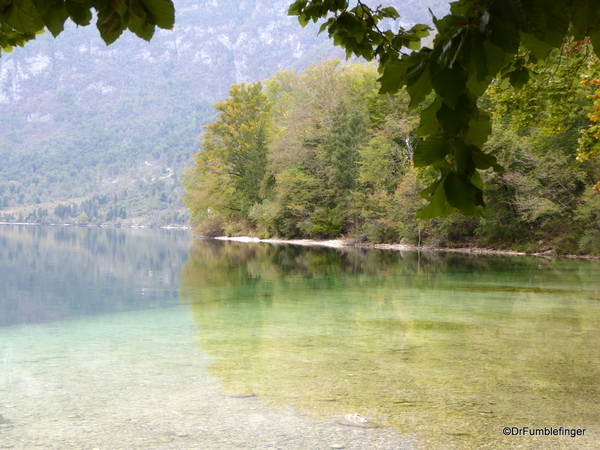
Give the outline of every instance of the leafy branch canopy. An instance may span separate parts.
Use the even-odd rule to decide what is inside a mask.
[[[70,19],[79,26],[89,26],[95,14],[97,27],[103,40],[108,44],[114,42],[126,28],[145,40],[150,40],[157,26],[164,29],[173,28],[175,17],[174,7],[171,0],[0,0],[0,47],[2,51],[9,52],[16,46],[23,46],[46,28],[56,37],[63,31],[65,22]]]
[[[300,24],[323,21],[320,31],[326,30],[336,45],[343,47],[348,54],[379,61],[380,93],[393,94],[404,88],[410,95],[410,109],[426,104],[420,115],[419,138],[413,157],[415,167],[433,166],[439,172],[439,178],[420,194],[430,202],[428,206],[417,214],[422,218],[446,216],[457,210],[469,216],[481,216],[485,203],[483,199],[483,183],[478,170],[492,169],[497,172],[504,171],[495,158],[482,150],[491,132],[491,118],[478,104],[479,99],[496,78],[506,81],[518,91],[535,75],[535,68],[549,56],[553,49],[560,48],[569,35],[576,41],[589,38],[596,55],[600,56],[600,3],[596,0],[458,0],[450,4],[450,13],[441,19],[433,18],[436,34],[431,48],[421,45],[421,39],[428,36],[430,29],[425,25],[416,25],[409,29],[401,28],[396,32],[379,28],[383,20],[399,18],[397,10],[391,7],[369,7],[359,0],[351,5],[345,0],[297,0],[289,7],[289,14],[297,16]]]

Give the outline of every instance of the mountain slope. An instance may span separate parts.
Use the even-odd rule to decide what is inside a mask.
[[[186,222],[186,213],[180,201],[180,176],[191,155],[198,150],[199,127],[210,122],[214,114],[212,103],[227,95],[230,84],[264,79],[283,69],[300,69],[319,60],[343,56],[323,35],[317,36],[317,26],[300,27],[295,18],[286,16],[288,1],[248,0],[215,0],[200,2],[177,0],[176,27],[171,31],[159,30],[150,43],[126,34],[107,48],[92,28],[69,28],[56,39],[47,34],[10,54],[3,54],[0,62],[0,220],[44,222],[75,222],[84,210],[89,221],[99,223],[117,220],[125,224],[161,225]],[[69,215],[55,214],[57,206],[76,204]],[[416,8],[426,14],[426,7],[409,4],[404,9]],[[426,16],[413,18],[403,14],[407,21],[427,20]],[[108,212],[120,210],[118,218]]]

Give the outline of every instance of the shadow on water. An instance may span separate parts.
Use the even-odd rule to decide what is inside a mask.
[[[48,227],[5,225],[0,228],[0,326],[27,323],[47,322],[75,316],[133,310],[163,306],[178,302],[179,294],[177,287],[181,268],[186,260],[189,248],[189,234],[184,231],[113,229],[78,227]]]
[[[421,254],[348,248],[340,249],[196,240],[182,273],[182,300],[190,305],[200,347],[212,356],[211,372],[222,380],[224,388],[233,395],[258,395],[277,405],[290,405],[318,416],[340,420],[355,412],[373,424],[393,427],[403,433],[414,434],[422,440],[424,448],[493,449],[526,448],[537,449],[592,448],[600,442],[600,351],[600,263],[592,261],[548,260],[538,258],[447,254]],[[587,428],[584,437],[502,436],[503,427],[548,427]]]

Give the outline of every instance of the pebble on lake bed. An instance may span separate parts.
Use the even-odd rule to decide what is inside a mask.
[[[378,428],[379,426],[378,424],[371,422],[365,418],[356,413],[350,414],[345,415],[343,419],[336,421],[337,424],[348,426],[363,428]]]
[[[347,414],[345,417],[346,420],[357,423],[367,423],[368,421],[367,419],[363,417],[356,413],[352,414]]]

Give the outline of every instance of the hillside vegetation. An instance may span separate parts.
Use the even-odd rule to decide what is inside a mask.
[[[95,28],[68,26],[55,40],[48,32],[23,47],[2,55],[0,68],[0,221],[46,223],[105,223],[129,225],[186,225],[189,217],[182,203],[181,176],[192,155],[198,151],[200,127],[214,120],[213,103],[226,95],[231,84],[265,79],[284,69],[301,69],[312,63],[341,54],[324,35],[317,36],[318,26],[299,27],[296,19],[287,15],[288,1],[252,0],[241,2],[175,0],[176,19],[174,30],[157,30],[151,41],[146,42],[127,32],[107,48]],[[417,1],[402,3],[402,22],[431,21],[427,8]],[[434,11],[448,9],[447,1],[430,1]]]
[[[566,46],[526,89],[516,92],[503,89],[500,79],[484,97],[482,105],[494,118],[496,127],[486,148],[506,171],[483,171],[479,183],[485,190],[486,211],[484,219],[455,214],[426,221],[417,219],[415,213],[427,206],[425,187],[439,176],[430,168],[415,168],[413,158],[420,112],[409,111],[406,95],[378,95],[377,72],[372,65],[340,65],[338,60],[310,67],[304,72],[283,71],[262,83],[233,85],[229,98],[214,105],[219,112],[216,121],[205,127],[203,145],[186,177],[186,202],[190,209],[196,234],[211,236],[223,234],[294,238],[333,238],[344,236],[375,243],[398,242],[455,246],[470,245],[563,253],[600,253],[600,197],[597,183],[600,178],[600,160],[590,128],[595,126],[587,115],[594,110],[593,98],[598,77],[598,63],[585,42]],[[576,65],[582,78],[572,79]]]

